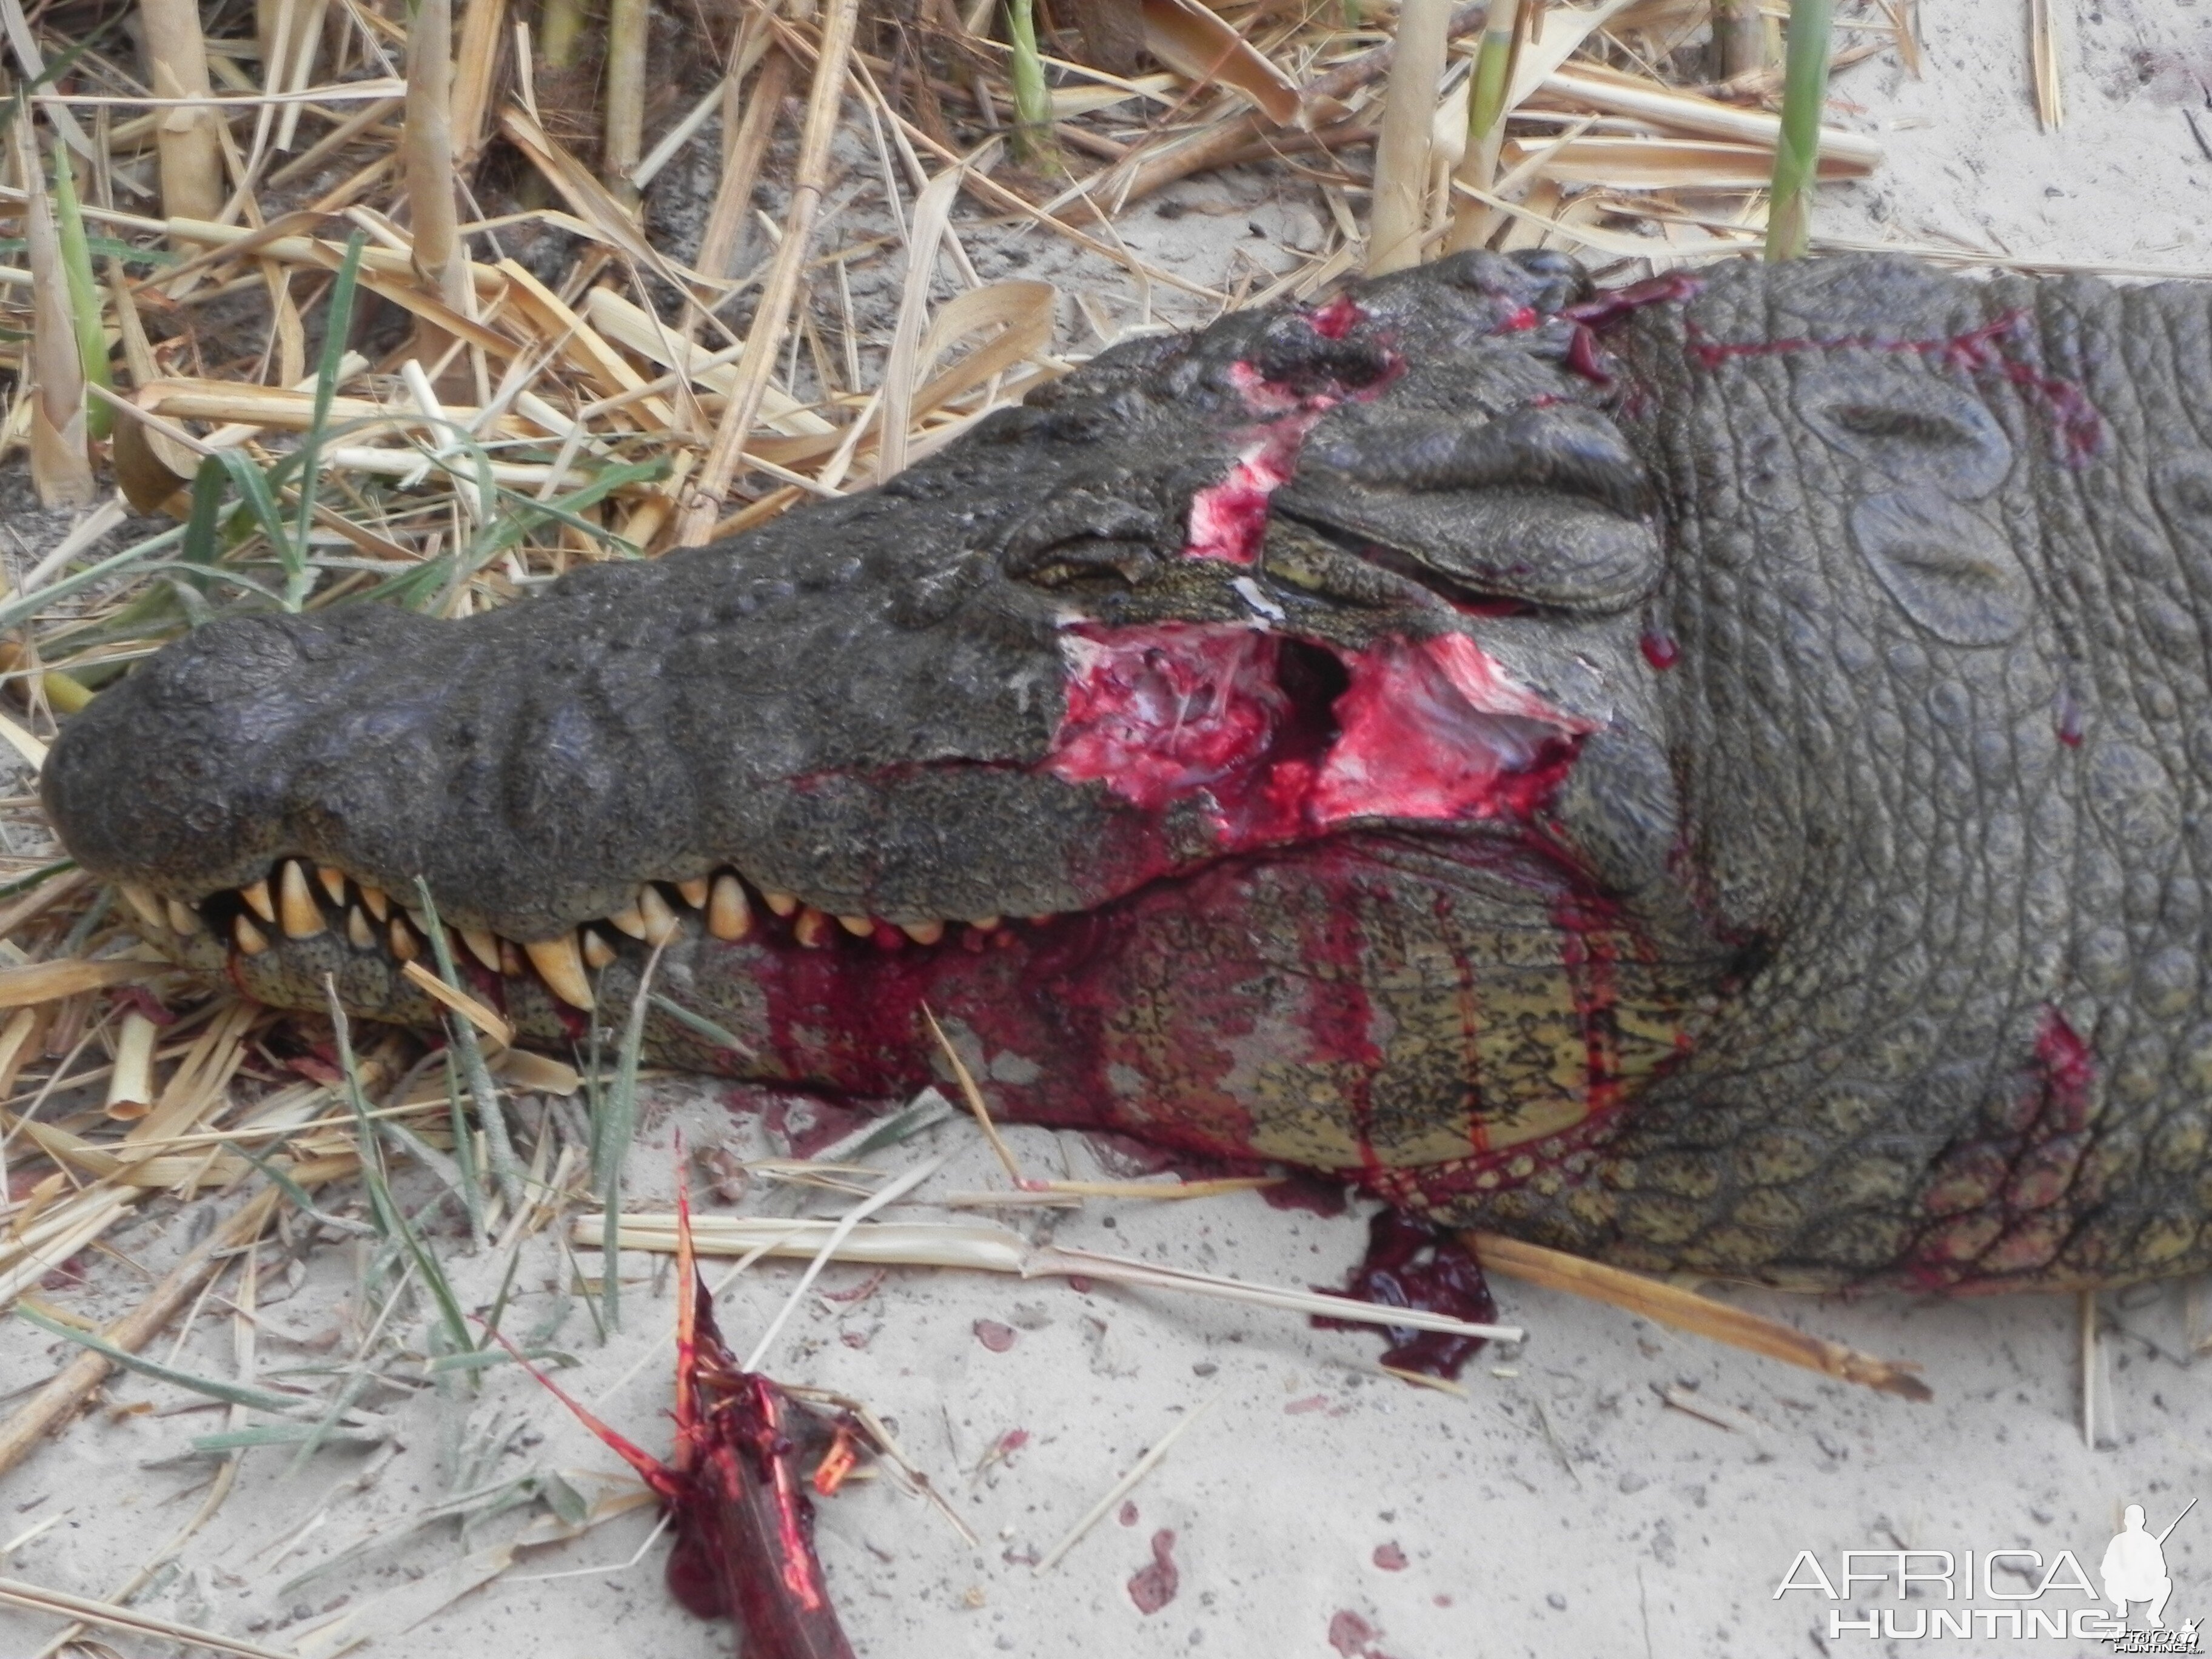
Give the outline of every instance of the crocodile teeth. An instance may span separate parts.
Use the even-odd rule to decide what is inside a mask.
[[[781,918],[789,918],[799,907],[796,896],[788,892],[763,890],[763,899],[773,914]]]
[[[617,959],[617,953],[614,946],[595,930],[584,929],[581,937],[581,948],[585,961],[592,969],[604,969]]]
[[[944,936],[945,925],[942,921],[933,921],[901,924],[902,930],[907,937],[921,945],[933,945],[940,942]]]
[[[370,951],[377,947],[374,931],[368,919],[357,906],[348,910],[346,926],[349,940],[357,950]]]
[[[611,914],[605,920],[620,931],[635,939],[644,940],[647,939],[647,929],[646,919],[638,904],[634,903],[621,911]]]
[[[673,884],[680,895],[692,908],[698,909],[706,908],[710,896],[710,881],[702,876]]]
[[[309,939],[325,932],[325,921],[308,885],[305,866],[291,860],[282,866],[280,878],[280,897],[283,930],[289,938]]]
[[[595,1001],[575,935],[572,932],[550,940],[523,944],[523,951],[554,994],[570,1005],[582,1010],[591,1010]]]
[[[118,884],[119,890],[131,908],[152,928],[157,931],[167,931],[168,924],[162,903],[149,889],[133,884]]]
[[[265,878],[240,889],[240,893],[246,902],[264,921],[273,924],[276,919],[275,905],[270,892],[268,883]]]
[[[403,917],[395,915],[389,920],[388,936],[392,956],[403,963],[417,959],[422,953],[422,945],[416,933]]]
[[[974,920],[969,924],[981,933],[988,933],[994,932],[1002,925],[1003,917],[996,915]]]
[[[245,955],[254,956],[265,952],[270,947],[269,939],[243,914],[234,918],[234,937],[237,948]]]
[[[204,931],[204,925],[198,913],[190,907],[174,900],[168,900],[166,905],[170,927],[179,934],[191,936]]]
[[[751,930],[751,914],[742,883],[735,876],[726,873],[714,878],[707,908],[707,927],[714,938],[728,942],[742,939]]]
[[[793,937],[801,946],[809,949],[820,949],[829,942],[831,920],[823,913],[811,907],[807,907],[801,910],[793,926]]]
[[[388,896],[381,889],[363,885],[360,890],[361,899],[371,917],[380,923],[389,919],[390,907]]]
[[[681,925],[676,915],[655,886],[648,884],[640,889],[637,907],[646,925],[647,942],[658,945],[672,940],[680,933]]]
[[[520,978],[524,971],[525,961],[523,954],[514,943],[502,937],[497,942],[501,975],[510,979]]]
[[[498,974],[501,969],[497,940],[495,935],[484,929],[458,929],[461,939],[470,953],[489,971]]]
[[[333,906],[341,908],[345,906],[347,898],[347,878],[343,872],[331,866],[319,866],[315,872],[317,878]]]
[[[843,929],[856,938],[870,938],[873,936],[875,925],[872,918],[863,915],[839,915],[836,919]]]

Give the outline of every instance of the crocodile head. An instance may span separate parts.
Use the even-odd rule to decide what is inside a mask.
[[[1116,1128],[1194,1152],[1346,1172],[1392,1200],[1640,1263],[1838,1280],[2115,1277],[2143,1255],[2083,1224],[2126,1170],[2096,1161],[2100,1012],[2063,971],[2079,910],[2041,899],[2019,822],[2070,800],[2051,781],[2078,761],[2142,780],[2051,713],[2073,690],[2034,576],[2034,477],[2103,478],[2082,410],[2003,290],[1861,262],[1590,301],[1564,261],[1477,255],[1368,283],[1326,305],[1237,313],[1197,335],[1127,343],[869,492],[817,504],[714,547],[574,570],[533,598],[459,621],[367,606],[222,620],[167,648],[70,724],[43,775],[52,820],[86,868],[122,884],[164,947],[270,1001],[422,1024],[427,890],[465,976],[532,1042],[567,1045],[626,1009],[653,960],[647,1050],[661,1060],[849,1097],[888,1097],[933,1077],[932,1012],[1008,1116]],[[1968,942],[1930,907],[1971,887],[1999,921]],[[2109,302],[2052,287],[2053,316]]]

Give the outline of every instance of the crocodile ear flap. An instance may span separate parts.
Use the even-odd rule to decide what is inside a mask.
[[[1272,498],[1274,512],[1367,544],[1367,555],[1459,602],[1508,603],[1583,612],[1614,612],[1636,604],[1656,585],[1663,558],[1656,531],[1644,514],[1648,488],[1640,464],[1613,424],[1595,410],[1571,406],[1520,410],[1486,423],[1431,416],[1383,421],[1355,418],[1316,434],[1297,480]]]
[[[1914,487],[1863,496],[1851,506],[1849,527],[1859,551],[1898,606],[1929,632],[1951,644],[1974,647],[2000,645],[2019,635],[2032,618],[2036,597],[2030,578],[2005,535],[1978,510],[1926,488]]]
[[[1799,417],[1831,447],[1895,484],[1926,487],[1955,501],[1974,501],[1990,495],[2002,484],[2014,459],[2012,442],[1987,405],[1974,395],[1930,374],[1917,355],[1850,353],[1807,368],[1796,380],[1791,398]]]

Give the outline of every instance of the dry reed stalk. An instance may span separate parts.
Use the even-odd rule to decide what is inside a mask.
[[[1748,110],[1607,70],[1601,65],[1581,62],[1550,71],[1530,97],[1546,108],[1623,115],[1674,131],[1776,148],[1782,138],[1780,118],[1760,111]],[[1852,161],[1870,169],[1881,164],[1882,150],[1879,141],[1833,127],[1820,126],[1817,148],[1820,156]]]
[[[696,267],[702,276],[716,279],[732,275],[745,220],[781,107],[790,84],[793,66],[790,56],[771,46],[765,53],[738,119],[731,118],[738,100],[734,77],[725,113],[726,147],[722,171],[699,246]]]
[[[451,0],[419,0],[408,33],[406,102],[401,143],[410,212],[414,269],[441,301],[465,317],[471,313],[472,292],[467,262],[459,244],[452,123],[452,59]],[[444,356],[452,343],[451,336],[418,312],[414,349],[419,360],[431,363]]]
[[[742,456],[745,439],[757,416],[798,295],[819,208],[828,181],[828,165],[858,19],[859,0],[831,0],[827,8],[781,242],[738,364],[737,390],[723,412],[701,474],[677,524],[676,545],[698,545],[709,538]]]
[[[2037,119],[2041,131],[2056,131],[2063,122],[2063,107],[2057,60],[2058,48],[2054,16],[2048,0],[2030,0],[2029,12],[2032,60]]]
[[[134,1121],[145,1117],[155,1098],[153,1070],[153,1051],[159,1028],[144,1013],[134,1011],[123,1018],[116,1036],[113,1062],[105,1103],[105,1115],[111,1120]]]
[[[1425,228],[1431,148],[1449,23],[1449,0],[1402,0],[1396,32],[1397,58],[1391,67],[1376,151],[1366,267],[1371,277],[1419,264]]]
[[[1187,138],[1140,149],[1101,175],[1084,192],[1082,210],[1104,218],[1183,178],[1224,165],[1227,159],[1265,141],[1270,131],[1264,117],[1248,114],[1216,125]],[[1395,44],[1388,42],[1310,81],[1301,91],[1306,109],[1318,118],[1320,112],[1344,100],[1389,73],[1396,54]],[[1451,12],[1446,38],[1455,40],[1480,27],[1487,11],[1487,0],[1470,0]]]
[[[1726,81],[1766,68],[1766,28],[1758,0],[1714,0],[1712,25],[1717,78]]]
[[[245,1659],[293,1659],[289,1654],[107,1601],[83,1597],[9,1578],[0,1578],[0,1601],[38,1613],[69,1617],[81,1626],[96,1626],[183,1644]]]
[[[216,1270],[231,1252],[253,1242],[266,1225],[283,1194],[273,1187],[253,1197],[173,1268],[137,1309],[100,1332],[109,1345],[134,1353],[152,1339],[192,1297],[205,1278]],[[47,1434],[60,1425],[113,1369],[113,1362],[98,1352],[85,1349],[0,1425],[0,1476],[15,1468]]]
[[[452,93],[451,135],[456,167],[465,173],[475,164],[489,137],[489,122],[507,20],[507,0],[468,0],[462,23]]]
[[[17,153],[26,185],[26,258],[32,276],[32,365],[33,382],[30,414],[31,472],[40,503],[50,508],[88,507],[99,494],[88,450],[86,379],[61,246],[35,141],[27,133],[25,143],[9,146]]]
[[[1615,1305],[1680,1330],[1916,1401],[1933,1399],[1932,1393],[1906,1365],[1879,1358],[1692,1291],[1569,1254],[1485,1232],[1468,1232],[1462,1236],[1486,1270]]]
[[[222,158],[215,125],[221,118],[213,108],[173,106],[159,111],[155,126],[161,202],[165,216],[212,220],[219,215],[224,198]],[[160,98],[194,98],[212,94],[204,38],[196,0],[142,0],[141,14],[152,94]]]
[[[633,174],[642,157],[646,96],[646,64],[651,13],[649,0],[609,0],[605,70],[605,122],[601,154],[601,171],[607,185],[623,205],[635,210],[640,196]]]

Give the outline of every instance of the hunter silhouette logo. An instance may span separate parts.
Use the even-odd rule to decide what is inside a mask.
[[[2131,1602],[2148,1601],[2147,1624],[2150,1629],[2163,1629],[2162,1614],[2172,1589],[2162,1553],[2165,1540],[2196,1504],[2195,1498],[2165,1529],[2154,1536],[2146,1530],[2146,1513],[2142,1504],[2130,1504],[2124,1512],[2123,1530],[2113,1537],[2105,1553],[2099,1572],[2107,1596],[2121,1620],[2128,1619]]]

